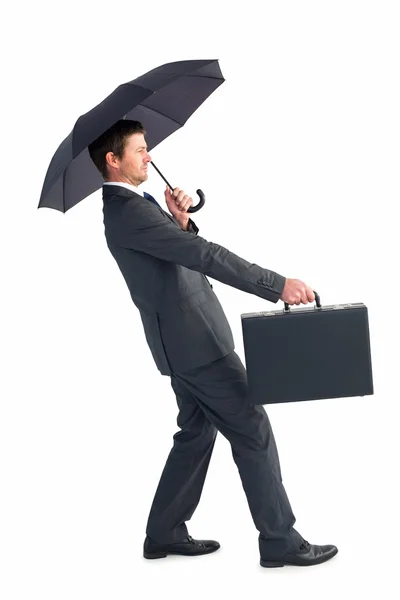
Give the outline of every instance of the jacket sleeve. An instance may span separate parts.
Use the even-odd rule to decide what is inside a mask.
[[[189,218],[187,231],[189,231],[195,234],[197,234],[199,230],[199,229],[193,221]],[[180,226],[177,220],[171,214],[171,216],[174,220],[178,226]]]
[[[273,302],[277,302],[281,297],[286,278],[273,271],[265,269],[238,256],[224,247],[212,242],[190,231],[184,231],[178,227],[159,210],[155,210],[151,203],[139,203],[129,199],[112,216],[107,222],[105,234],[108,241],[115,245],[145,253],[163,260],[184,266],[192,270],[200,272],[223,283]]]

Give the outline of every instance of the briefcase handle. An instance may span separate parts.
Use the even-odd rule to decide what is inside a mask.
[[[320,309],[322,308],[319,294],[315,291],[313,289],[313,292],[315,296],[316,307],[314,307]],[[290,308],[289,304],[285,302],[284,304],[285,308],[284,307],[284,312],[290,312]]]

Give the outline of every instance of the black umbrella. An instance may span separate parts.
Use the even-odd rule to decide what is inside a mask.
[[[52,208],[65,212],[102,186],[103,180],[93,163],[88,152],[88,145],[119,120],[124,118],[140,121],[146,129],[146,139],[149,151],[175,131],[180,128],[213,91],[222,84],[224,80],[217,60],[193,60],[169,63],[154,69],[132,81],[121,85],[98,105],[85,114],[79,117],[71,132],[60,145],[53,157],[48,168],[44,182],[38,207]],[[194,213],[203,206],[205,199],[202,190],[196,190],[201,200],[198,204],[189,208],[188,212]],[[153,163],[152,163],[169,187],[173,188]]]

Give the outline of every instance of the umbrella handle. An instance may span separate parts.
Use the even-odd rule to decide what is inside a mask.
[[[196,193],[197,193],[200,199],[200,200],[196,205],[189,208],[186,212],[191,213],[197,212],[199,210],[204,206],[205,202],[205,195],[201,189],[198,189]],[[152,160],[151,164],[155,169],[168,186],[172,191],[174,188],[166,179],[160,171],[156,166]]]
[[[200,199],[198,203],[194,206],[189,207],[187,210],[188,213],[194,213],[201,209],[204,205],[205,201],[205,195],[201,189],[198,189],[196,193],[197,193]]]

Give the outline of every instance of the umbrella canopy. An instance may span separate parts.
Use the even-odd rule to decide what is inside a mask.
[[[188,119],[205,100],[222,84],[224,80],[217,60],[192,60],[169,63],[154,69],[132,81],[121,85],[98,105],[88,112],[78,118],[71,132],[60,145],[50,162],[44,182],[38,207],[47,207],[65,212],[102,186],[103,180],[92,161],[88,151],[88,146],[116,122],[124,118],[140,121],[146,129],[146,139],[149,151],[186,123]]]

